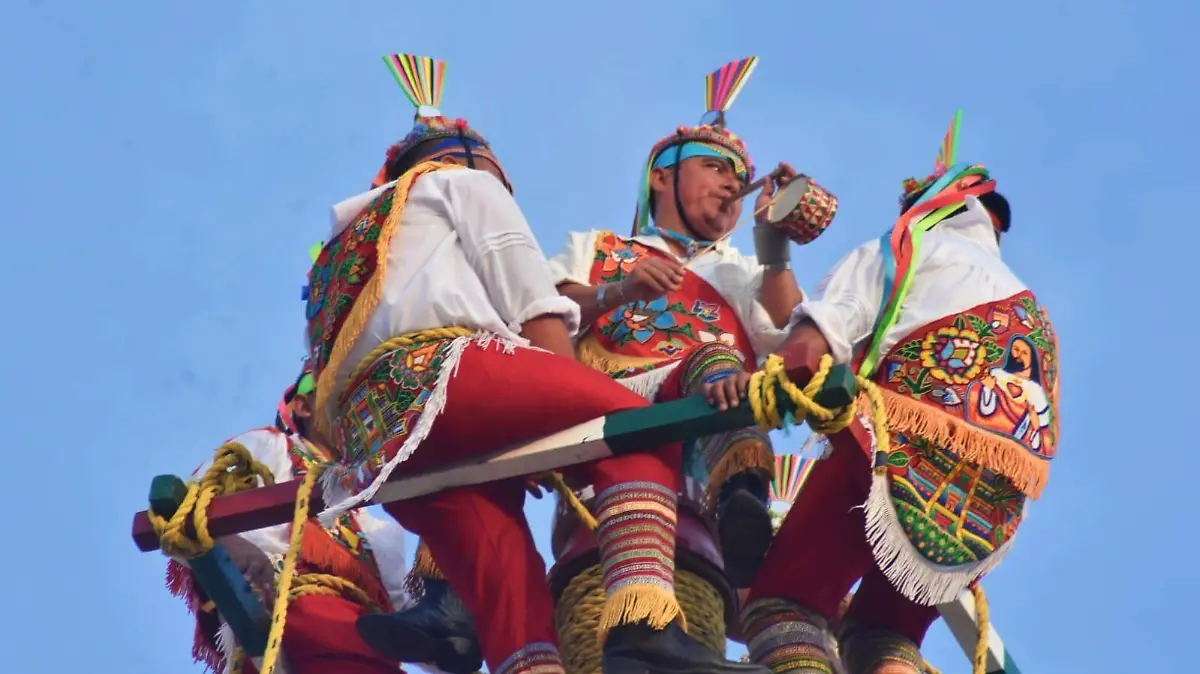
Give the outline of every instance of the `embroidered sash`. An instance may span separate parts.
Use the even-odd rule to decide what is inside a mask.
[[[737,350],[745,361],[752,364],[757,360],[750,339],[735,310],[716,289],[694,272],[686,269],[683,283],[677,291],[649,302],[640,301],[615,308],[598,319],[581,342],[578,349],[581,362],[620,379],[646,373],[678,360],[686,351],[705,343],[720,342]],[[666,257],[663,253],[610,232],[603,232],[597,238],[594,262],[590,274],[590,281],[593,286],[623,280],[642,258],[649,256]]]
[[[952,600],[965,586],[994,566],[1004,557],[1022,519],[1026,497],[1039,495],[1047,480],[1058,437],[1057,408],[1058,385],[1057,340],[1046,313],[1029,290],[1008,298],[986,304],[934,321],[900,341],[880,363],[876,378],[883,391],[892,438],[886,477],[876,477],[867,506],[867,535],[881,568],[903,594],[920,603],[933,604]]]
[[[1048,480],[1051,461],[1056,453],[1058,433],[1058,366],[1057,339],[1047,315],[1029,290],[1014,296],[984,304],[933,322],[897,343],[880,364],[877,380],[884,392],[891,429],[947,447],[963,460],[974,462],[1011,480],[1024,494],[1037,499]]]

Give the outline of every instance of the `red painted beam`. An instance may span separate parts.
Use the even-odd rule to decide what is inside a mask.
[[[290,522],[293,516],[300,481],[290,481],[281,484],[258,488],[232,495],[214,499],[209,510],[209,521],[210,533],[214,538]],[[146,552],[158,550],[159,541],[145,510],[135,515],[132,529],[133,539],[139,550]],[[310,500],[310,512],[320,512],[325,506],[317,489]]]

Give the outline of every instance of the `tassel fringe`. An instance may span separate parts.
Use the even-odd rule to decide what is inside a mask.
[[[668,589],[647,585],[633,585],[619,589],[607,598],[601,615],[599,629],[599,642],[602,647],[609,631],[616,627],[641,622],[645,622],[655,630],[662,630],[678,618],[686,632],[686,621],[674,592]]]
[[[869,496],[865,505],[866,535],[880,569],[900,592],[916,603],[931,606],[953,601],[973,582],[996,567],[1006,556],[1017,538],[1016,534],[980,562],[950,567],[938,565],[928,560],[917,551],[904,531],[890,497],[888,476],[876,474],[873,478]]]
[[[1034,499],[1039,498],[1049,478],[1050,461],[1036,456],[1016,441],[970,425],[961,419],[927,404],[916,401],[887,390],[882,390],[890,430],[918,436],[951,448],[962,459],[993,470],[1009,478],[1024,494]],[[866,405],[866,396],[860,398]]]
[[[419,544],[414,560],[412,568],[406,578],[404,585],[406,591],[415,601],[423,598],[425,591],[424,581],[428,579],[433,580],[444,580],[445,578],[441,570],[437,565],[423,539]]]
[[[709,479],[706,489],[706,502],[711,505],[716,503],[721,489],[728,480],[738,474],[753,471],[760,473],[768,484],[775,476],[775,458],[773,450],[768,440],[758,437],[744,437],[735,441],[724,453],[710,472]],[[722,436],[716,436],[712,440],[719,441],[723,440]]]
[[[390,597],[377,572],[362,559],[357,558],[348,550],[336,542],[324,528],[313,526],[307,526],[303,535],[301,556],[305,562],[316,567],[321,571],[340,577],[354,584],[385,612],[389,612],[393,609]]]

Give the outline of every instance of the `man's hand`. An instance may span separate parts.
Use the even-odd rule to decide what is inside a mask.
[[[765,226],[770,224],[767,218],[767,206],[779,188],[796,178],[797,174],[796,170],[788,163],[780,163],[779,168],[780,174],[772,173],[768,178],[758,196],[754,208],[756,225]]]
[[[222,538],[218,541],[226,550],[234,563],[242,572],[252,586],[260,591],[263,603],[269,613],[275,601],[275,570],[268,556],[256,546],[240,536],[235,535]]]
[[[541,499],[545,493],[552,492],[554,489],[553,482],[550,476],[546,474],[539,474],[526,477],[526,484],[525,486],[527,493],[536,499]]]
[[[747,372],[739,372],[720,380],[702,385],[701,393],[711,406],[721,411],[725,411],[732,407],[739,407],[741,401],[747,397],[748,385],[752,376]]]
[[[684,269],[678,262],[664,258],[652,257],[643,257],[621,284],[621,302],[651,301],[676,290],[681,286],[684,278]]]

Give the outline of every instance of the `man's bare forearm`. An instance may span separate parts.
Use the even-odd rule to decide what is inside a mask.
[[[793,273],[789,268],[774,270],[764,269],[759,301],[767,312],[776,328],[782,328],[787,325],[794,310],[803,301],[804,297]]]
[[[805,318],[798,323],[789,333],[783,344],[776,352],[782,353],[799,344],[804,344],[822,356],[831,353],[830,345],[818,326],[810,318]]]
[[[618,305],[622,296],[621,283],[614,283],[606,284],[604,294],[604,304],[600,300],[600,291],[599,287],[567,282],[558,286],[559,293],[571,299],[580,307],[581,319],[581,325],[580,332],[582,333],[603,315]]]
[[[532,346],[548,351],[555,354],[574,359],[575,354],[566,323],[561,316],[551,314],[537,317],[525,322],[521,328],[521,336],[529,340]]]

